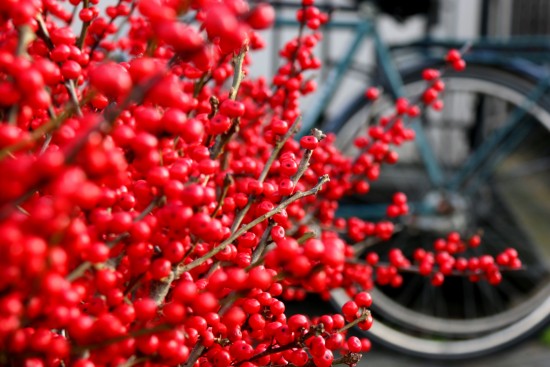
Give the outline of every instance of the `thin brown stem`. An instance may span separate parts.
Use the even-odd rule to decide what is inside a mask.
[[[453,270],[450,272],[443,275],[448,276],[461,276],[465,277],[472,276],[481,276],[486,273],[482,270],[469,270],[461,271],[457,270]],[[397,267],[397,271],[403,273],[420,274],[420,267],[417,265],[410,265],[405,267]],[[498,267],[498,271],[503,272],[513,272],[526,270],[526,267],[516,268]],[[367,263],[363,260],[357,259],[347,259],[345,263],[352,264],[358,264],[362,265]],[[379,262],[373,266],[374,268],[383,267],[388,267],[393,264],[386,262]],[[427,276],[433,275],[439,271],[439,267],[435,264],[432,270]]]
[[[355,326],[364,321],[371,315],[370,310],[366,309],[365,309],[361,316],[356,319],[353,321],[343,326],[342,328],[338,329],[337,333],[341,333]]]
[[[273,345],[264,351],[260,353],[255,355],[249,359],[238,363],[235,365],[238,367],[244,363],[253,361],[264,357],[272,354],[281,352],[295,348],[303,348],[306,340],[312,337],[317,335],[321,335],[324,329],[321,325],[313,325],[306,334],[302,335],[299,340],[296,341],[287,345],[274,347]]]
[[[209,115],[208,114],[208,118],[212,118],[217,114],[219,106],[219,101],[217,97],[215,96],[211,96],[209,100],[211,107],[211,111]]]
[[[229,96],[230,100],[236,100],[236,99],[240,85],[245,76],[243,68],[244,62],[245,57],[248,51],[249,45],[244,45],[235,60],[235,74],[233,80],[232,87]]]
[[[86,36],[88,28],[90,24],[90,22],[83,22],[79,38],[78,39],[76,44],[78,48],[82,50]],[[89,0],[84,0],[83,3],[83,9],[85,9],[89,7]]]
[[[275,226],[271,220],[264,232],[260,241],[258,245],[252,254],[251,261],[251,265],[246,269],[248,269],[258,265],[257,264],[259,260],[263,254],[268,245],[268,240],[270,236],[272,228]]]
[[[78,117],[82,117],[83,115],[80,106],[80,102],[77,95],[76,90],[75,84],[73,80],[68,80],[65,84],[75,111]]]
[[[38,25],[38,32],[37,34],[43,39],[50,50],[54,48],[53,42],[52,42],[48,31],[44,20],[41,14],[38,14],[36,18]]]
[[[201,343],[197,343],[190,353],[189,357],[186,363],[181,365],[181,366],[186,367],[192,367],[202,354],[205,348],[203,344]]]
[[[73,80],[68,80],[65,84],[67,90],[69,94],[71,102],[72,102],[74,110],[77,114],[77,116],[83,116],[80,107],[80,103],[76,91],[76,87]],[[55,47],[51,39],[43,18],[39,15],[37,17],[37,21],[41,37],[46,43],[46,44],[51,51]],[[85,0],[86,4],[89,0]]]
[[[170,289],[170,286],[175,279],[175,272],[171,272],[165,279],[160,280],[152,286],[151,297],[158,305],[162,305]]]
[[[149,358],[145,357],[140,357],[132,356],[124,363],[118,366],[119,367],[131,367],[136,365],[141,364],[149,360]]]
[[[183,273],[187,272],[199,266],[222,251],[244,233],[252,228],[256,225],[270,218],[284,209],[294,202],[308,196],[317,194],[324,184],[329,181],[328,175],[323,175],[315,186],[309,190],[301,192],[298,192],[286,200],[270,211],[260,216],[233,233],[230,237],[204,255],[185,265],[181,263],[173,270],[170,276],[163,281],[157,283],[152,291],[153,297],[157,303],[161,302],[168,293],[171,283],[175,280],[179,279]]]
[[[306,232],[300,238],[299,237],[297,241],[299,244],[303,244],[308,240],[316,237],[315,233],[311,232]]]
[[[216,217],[219,211],[223,205],[223,201],[224,201],[227,195],[230,186],[234,184],[234,180],[230,174],[227,174],[224,179],[224,185],[221,192],[217,205],[212,214],[211,217],[214,218]]]

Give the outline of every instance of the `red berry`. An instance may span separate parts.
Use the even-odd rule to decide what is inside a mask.
[[[431,283],[432,285],[437,287],[442,285],[444,281],[444,276],[441,272],[437,272],[432,276],[431,281]]]
[[[380,92],[377,88],[371,87],[367,89],[365,93],[365,97],[370,100],[375,100],[379,98]]]
[[[452,65],[453,69],[457,71],[463,71],[466,67],[466,63],[464,60],[460,59],[453,62]]]
[[[359,307],[370,307],[372,304],[372,299],[371,295],[367,292],[362,291],[364,292],[359,292],[356,296],[355,294],[354,300]]]
[[[461,60],[462,57],[460,53],[457,49],[452,49],[448,51],[446,56],[446,60],[451,63],[456,61]]]
[[[243,103],[227,99],[220,106],[220,113],[227,116],[231,118],[235,118],[243,116],[245,112],[245,106]]]
[[[433,88],[429,88],[423,93],[422,98],[423,102],[427,105],[429,105],[436,100],[438,96],[438,91]]]
[[[118,64],[112,63],[106,63],[94,68],[90,72],[90,84],[101,93],[110,98],[118,99],[126,97],[132,86],[132,81],[128,72],[125,68]]]
[[[318,140],[316,137],[312,136],[305,136],[300,139],[300,144],[303,149],[314,150],[318,145]]]
[[[342,313],[347,317],[355,317],[359,309],[359,308],[356,302],[352,301],[347,301],[342,307]]]
[[[353,353],[357,353],[361,352],[362,348],[362,344],[360,339],[354,336],[351,336],[347,341],[347,346],[350,352]]]
[[[210,120],[209,128],[209,132],[214,135],[216,135],[224,133],[230,128],[231,124],[231,120],[228,116],[220,114],[218,114]]]
[[[422,73],[422,78],[427,81],[430,81],[436,79],[440,77],[440,73],[438,70],[434,69],[424,69]]]
[[[269,28],[275,20],[275,11],[273,7],[269,4],[265,3],[260,3],[251,11],[247,18],[247,22],[252,28],[260,30]]]

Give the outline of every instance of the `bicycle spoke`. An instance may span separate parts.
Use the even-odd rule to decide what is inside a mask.
[[[402,292],[399,293],[395,299],[400,304],[406,307],[411,307],[414,303],[414,302],[419,296],[420,292],[418,292],[422,285],[426,280],[422,277],[418,276],[414,276],[411,280],[407,282]],[[413,300],[414,296],[418,297]]]
[[[467,319],[472,319],[478,317],[479,313],[477,312],[477,308],[475,298],[475,294],[474,294],[472,285],[470,280],[466,278],[462,278],[462,283],[464,306],[464,317]]]

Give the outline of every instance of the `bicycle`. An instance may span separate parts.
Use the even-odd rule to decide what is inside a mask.
[[[399,244],[404,252],[419,246],[429,246],[435,238],[453,230],[470,234],[483,229],[486,249],[496,252],[509,245],[517,245],[526,270],[507,274],[500,286],[494,288],[483,282],[473,283],[458,277],[436,289],[429,285],[429,280],[412,274],[407,276],[401,288],[381,287],[373,289],[375,323],[369,334],[372,339],[399,351],[419,356],[443,359],[470,358],[503,349],[526,338],[544,326],[550,318],[550,248],[547,244],[550,232],[544,222],[550,215],[550,207],[544,200],[550,192],[550,151],[547,147],[550,136],[550,75],[540,61],[550,61],[550,43],[546,39],[533,37],[504,41],[487,37],[468,41],[471,49],[466,56],[468,67],[462,72],[446,71],[443,79],[447,86],[444,99],[446,109],[440,114],[431,112],[411,123],[416,133],[416,144],[406,152],[408,160],[384,171],[368,196],[341,203],[340,216],[383,219],[391,192],[402,191],[408,194],[412,214],[391,241],[368,248],[384,255],[392,245]],[[333,12],[353,12],[360,15],[356,20],[331,20],[326,27],[354,30],[355,34],[344,55],[330,71],[303,120],[302,135],[317,125],[335,133],[340,147],[351,154],[353,149],[352,139],[374,119],[389,109],[392,101],[401,96],[412,98],[424,88],[420,72],[427,67],[441,67],[442,51],[463,46],[466,40],[439,40],[428,37],[411,43],[386,46],[377,29],[375,3],[362,1],[352,5],[324,9]],[[377,61],[377,81],[383,86],[387,99],[372,106],[362,93],[331,119],[324,121],[322,115],[365,39],[373,40]],[[394,63],[396,53],[419,55],[412,65],[400,67]],[[334,291],[331,301],[340,308],[349,298],[344,292]],[[295,20],[277,19],[278,26],[296,26]],[[393,5],[406,2],[386,1],[385,11],[391,14]]]

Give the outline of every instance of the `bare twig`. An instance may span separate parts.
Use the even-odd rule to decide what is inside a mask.
[[[135,355],[131,357],[125,362],[117,367],[131,367],[136,365],[141,364],[149,360],[148,359],[147,357],[136,357]]]
[[[211,217],[214,218],[216,217],[219,211],[223,205],[223,201],[224,201],[227,195],[229,188],[234,182],[232,175],[228,174],[227,174],[224,179],[224,185],[221,192],[217,205],[212,214]]]
[[[74,110],[78,116],[83,116],[80,108],[80,103],[78,100],[78,98],[74,81],[68,80],[65,84],[67,90],[69,94]],[[55,47],[51,39],[44,20],[41,15],[37,16],[37,21],[41,37],[46,43],[46,44],[51,51]],[[85,0],[86,3],[90,0]]]
[[[90,25],[90,22],[83,22],[79,38],[78,39],[76,44],[79,49],[83,49],[84,43],[89,25]],[[85,9],[89,7],[89,0],[83,0],[83,9]]]
[[[73,80],[68,80],[65,84],[75,111],[78,117],[82,117],[83,115],[80,106],[80,101],[78,100],[78,96],[76,92],[76,89],[75,84]]]
[[[338,330],[337,333],[341,333],[355,326],[364,321],[371,315],[370,310],[366,309],[365,309],[361,315],[360,317],[359,317],[355,320],[347,324]]]
[[[301,236],[297,241],[299,244],[303,244],[308,240],[316,237],[315,233],[311,232],[307,232]]]
[[[268,245],[268,240],[270,236],[272,229],[274,225],[271,220],[270,222],[266,229],[265,229],[261,239],[259,243],[256,248],[252,254],[251,261],[251,265],[246,269],[249,269],[257,265],[258,261],[263,254]]]
[[[205,348],[203,344],[198,342],[192,350],[186,363],[181,366],[186,367],[192,367],[199,358],[203,352]]]
[[[165,331],[172,330],[173,326],[166,324],[161,324],[148,328],[143,328],[133,331],[131,331],[126,334],[116,337],[104,340],[100,342],[93,344],[81,346],[74,347],[71,351],[73,354],[77,355],[87,351],[97,349],[111,345],[118,342],[126,340],[130,338],[142,336],[156,333],[161,331]]]
[[[280,151],[286,143],[298,130],[301,120],[301,116],[298,116],[293,123],[285,135],[277,142],[271,155],[265,165],[258,179],[261,182],[263,182],[267,176],[271,167],[278,155]]]
[[[236,100],[237,94],[241,83],[244,78],[244,69],[243,71],[244,60],[249,47],[248,45],[244,45],[242,48],[235,61],[235,74],[233,80],[232,87],[229,96],[230,100]]]
[[[39,13],[36,17],[37,22],[39,27],[38,28],[39,33],[38,33],[45,42],[48,47],[50,50],[54,48],[53,42],[52,42],[48,31],[44,20],[41,14]]]
[[[175,272],[171,272],[165,279],[158,281],[158,284],[153,285],[151,293],[151,297],[159,306],[163,303],[170,289],[170,286],[175,279]]]
[[[0,160],[13,153],[28,146],[28,144],[37,140],[41,138],[46,134],[54,130],[61,125],[62,122],[71,115],[74,111],[74,107],[71,105],[70,107],[64,110],[61,114],[57,116],[53,116],[49,121],[42,125],[37,128],[30,133],[27,139],[19,141],[15,143],[0,150]],[[88,99],[84,100],[87,101]]]

